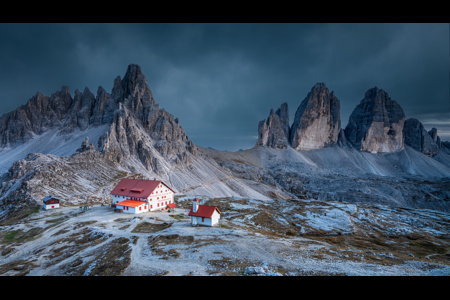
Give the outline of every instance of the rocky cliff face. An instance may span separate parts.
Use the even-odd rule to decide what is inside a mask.
[[[49,97],[43,95],[39,92],[34,96],[24,105],[15,110],[0,117],[0,147],[13,147],[28,141],[34,137],[52,129],[59,129],[62,135],[72,132],[77,129],[84,131],[90,126],[97,126],[111,122],[112,112],[117,108],[117,104],[112,98],[102,87],[99,87],[96,96],[86,87],[82,94],[77,88],[72,99],[68,86],[63,86],[61,90],[54,93]]]
[[[289,120],[288,107],[287,103],[283,103],[279,109],[275,112],[271,110],[268,118],[259,122],[258,131],[258,139],[256,143],[257,146],[266,146],[271,147],[277,149],[286,149],[289,145]]]
[[[145,77],[142,73],[140,67],[136,65],[130,65],[123,79],[115,78],[112,94],[112,99],[120,104],[112,115],[109,130],[98,140],[98,148],[103,152],[105,156],[120,163],[126,158],[138,158],[146,168],[155,172],[162,172],[161,160],[158,164],[158,158],[175,163],[189,163],[187,152],[193,155],[197,154],[195,146],[185,133],[178,120],[159,106],[154,99]]]
[[[300,150],[304,150],[317,149],[332,146],[334,146],[337,142],[341,128],[340,115],[340,102],[332,90],[331,94],[324,83],[317,83],[311,90],[298,108],[290,132],[290,142],[293,149]]]
[[[354,110],[350,116],[349,121],[345,129],[345,133],[348,140],[357,150],[380,153],[396,152],[404,149],[403,128],[405,120],[405,115],[403,110],[397,102],[391,99],[384,90],[374,87],[366,92],[364,98]]]
[[[59,134],[64,135],[77,130],[83,131],[91,127],[109,124],[109,130],[103,134],[98,141],[93,141],[105,157],[117,162],[122,162],[128,158],[137,158],[149,169],[155,171],[162,171],[156,167],[158,159],[167,159],[175,163],[189,163],[187,152],[196,155],[195,146],[185,134],[177,119],[159,107],[154,98],[146,79],[138,65],[132,64],[128,66],[124,79],[116,76],[111,93],[106,92],[100,85],[96,96],[86,87],[83,92],[75,90],[73,99],[69,92],[69,88],[64,86],[61,91],[56,92],[49,97],[43,95],[39,92],[24,105],[0,118],[0,147],[13,147],[26,142],[34,137],[52,129],[59,129]]]
[[[413,118],[405,120],[403,132],[405,140],[405,144],[411,147],[417,151],[421,152],[426,155],[432,157],[436,156],[439,152],[440,148],[437,142],[437,131],[434,127],[431,131],[427,132],[420,121]]]

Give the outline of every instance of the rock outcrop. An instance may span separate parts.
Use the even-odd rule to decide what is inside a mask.
[[[405,140],[405,144],[422,153],[428,156],[432,157],[436,156],[439,152],[440,148],[437,143],[437,131],[435,127],[431,131],[427,132],[420,121],[414,118],[410,118],[405,120],[403,132]]]
[[[301,103],[296,112],[294,120],[290,132],[290,143],[292,147],[297,150],[304,150],[317,149],[336,145],[341,128],[340,115],[340,102],[332,90],[331,94],[324,83],[317,83],[311,90],[306,97]]]
[[[374,87],[366,92],[364,98],[354,110],[350,116],[349,121],[345,129],[345,133],[348,140],[358,151],[366,151],[374,153],[385,153],[401,151],[404,147],[403,130],[405,119],[404,111],[398,103],[390,98],[384,90]]]
[[[81,147],[76,150],[76,152],[80,152],[78,153],[89,151],[95,150],[95,147],[93,143],[92,142],[89,146],[89,139],[90,138],[86,137],[85,141],[82,142]]]
[[[279,109],[275,112],[271,109],[269,116],[267,120],[263,120],[259,122],[258,131],[258,139],[256,143],[257,146],[266,146],[271,147],[277,149],[286,149],[289,145],[289,123],[288,104],[284,102]]]

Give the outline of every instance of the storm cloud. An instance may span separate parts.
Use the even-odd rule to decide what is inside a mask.
[[[297,108],[315,83],[324,81],[341,102],[342,127],[346,126],[349,116],[369,88],[376,86],[384,90],[403,107],[407,118],[418,118],[428,131],[435,126],[442,140],[450,140],[449,24],[259,24],[68,24],[0,24],[0,115],[10,111],[23,104],[38,91],[49,96],[64,85],[68,86],[72,95],[75,89],[83,90],[87,86],[94,94],[100,85],[110,92],[116,75],[123,77],[128,65],[132,63],[140,65],[157,102],[167,111],[177,117],[191,141],[201,146],[234,151],[253,147],[256,141],[258,121],[267,118],[271,108],[277,109],[284,102],[288,102],[291,124]]]

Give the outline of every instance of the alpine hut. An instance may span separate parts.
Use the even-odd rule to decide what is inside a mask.
[[[43,199],[44,209],[46,210],[59,208],[60,206],[60,201],[58,198],[50,196],[48,196]]]
[[[161,210],[166,210],[170,207],[176,206],[174,203],[174,198],[175,190],[171,187],[162,181],[156,180],[135,179],[123,178],[110,193],[112,196],[112,206],[124,212],[136,214],[150,211]]]

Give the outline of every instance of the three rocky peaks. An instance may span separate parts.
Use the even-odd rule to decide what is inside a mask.
[[[289,146],[296,150],[307,150],[338,146],[350,146],[356,150],[374,153],[387,153],[400,151],[405,148],[405,144],[426,155],[432,157],[438,154],[440,149],[448,144],[441,142],[435,128],[428,132],[418,120],[412,118],[405,120],[405,115],[403,110],[397,102],[391,99],[385,91],[376,87],[370,89],[365,93],[365,97],[353,111],[345,129],[341,129],[340,110],[340,102],[333,92],[330,92],[324,83],[316,83],[297,109],[291,128],[289,126],[289,116],[287,103],[283,103],[275,113],[272,109],[267,120],[259,121],[257,146],[265,146],[277,149],[284,149]]]

